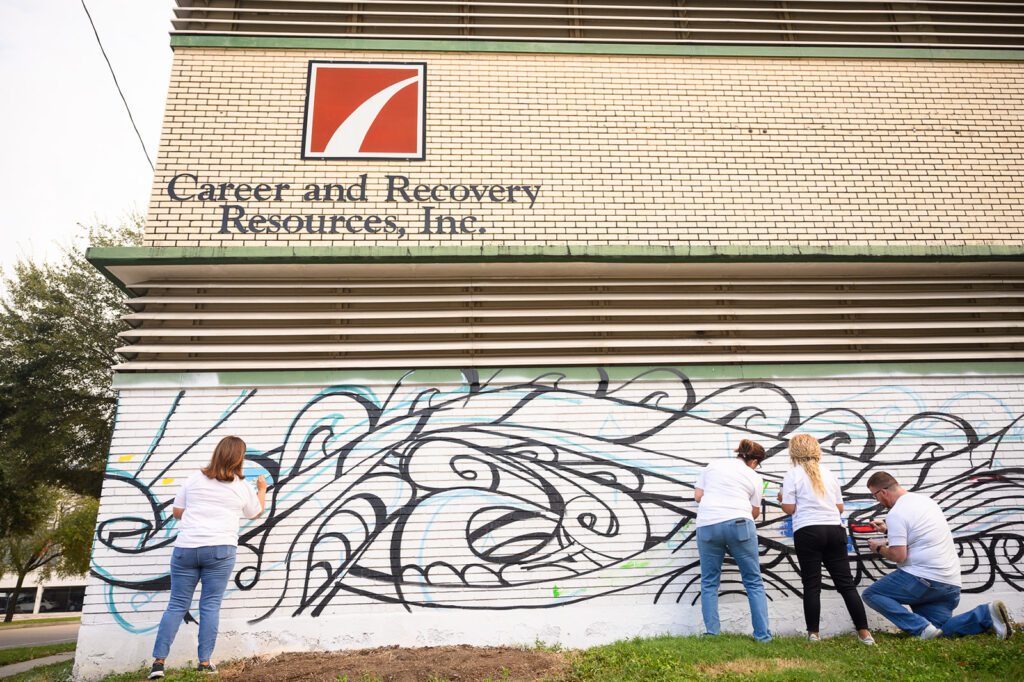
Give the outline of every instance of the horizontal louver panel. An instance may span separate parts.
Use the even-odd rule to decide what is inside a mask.
[[[1014,358],[1024,357],[1024,279],[868,279],[648,280],[571,281],[527,278],[514,282],[496,280],[287,282],[156,281],[133,285],[132,312],[124,317],[134,327],[124,333],[122,371],[296,368],[353,368],[428,366],[740,362],[775,361]]]
[[[246,312],[225,311],[215,312],[204,311],[186,312],[163,311],[158,313],[142,312],[123,316],[128,322],[139,323],[150,321],[212,321],[291,320],[310,321],[333,320],[362,320],[407,321],[449,319],[535,318],[556,316],[566,318],[594,317],[595,309],[537,308],[525,309],[488,309],[478,308],[466,309],[432,310],[358,311],[343,309],[328,312],[315,310],[303,311],[288,310],[282,311],[259,310]],[[932,306],[920,305],[910,309],[903,307],[858,307],[855,312],[859,315],[915,315],[926,316],[938,314],[972,314],[978,312],[975,306]],[[836,311],[831,308],[793,308],[787,307],[761,308],[730,307],[727,314],[732,317],[745,316],[796,316],[809,318],[834,315]],[[628,318],[673,315],[672,311],[658,310],[652,312],[650,308],[626,308],[600,307],[599,315]],[[719,307],[689,308],[684,312],[687,317],[714,317],[724,313]],[[1024,305],[1007,306],[986,306],[985,312],[1012,315],[1024,314]]]
[[[741,3],[724,0],[648,0],[635,4],[587,1],[575,2],[391,2],[384,0],[358,3],[296,0],[178,0],[173,27],[176,34],[245,35],[466,40],[488,40],[682,44],[853,45],[976,47],[1024,47],[1024,10],[1019,2],[890,2],[819,0],[747,0]]]

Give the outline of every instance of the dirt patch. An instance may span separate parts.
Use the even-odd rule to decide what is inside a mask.
[[[714,677],[722,675],[748,675],[781,671],[793,669],[801,669],[819,671],[819,667],[806,660],[774,658],[742,658],[713,664],[707,663],[697,665],[697,669],[710,677]]]
[[[438,682],[446,679],[451,682],[479,682],[484,680],[530,682],[556,677],[569,666],[567,653],[500,647],[476,647],[461,645],[456,646],[411,648],[389,647],[352,651],[284,654],[268,659],[249,659],[221,667],[220,681],[229,682],[240,681],[282,682],[300,680],[336,682],[339,678],[351,682]]]

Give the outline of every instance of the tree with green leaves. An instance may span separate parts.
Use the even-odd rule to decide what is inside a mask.
[[[128,327],[119,319],[123,312],[125,295],[86,261],[83,245],[66,248],[62,258],[50,264],[21,260],[5,280],[6,292],[0,304],[0,536],[29,535],[42,521],[40,499],[47,487],[57,487],[76,494],[99,496],[113,422],[116,397],[111,387],[112,365],[116,363],[117,334]],[[141,236],[140,220],[136,219],[129,225],[117,228],[103,225],[89,230],[88,242],[96,246],[137,244]]]
[[[12,621],[18,598],[27,576],[36,570],[43,579],[55,573],[63,576],[80,574],[88,570],[91,548],[91,540],[98,510],[98,499],[86,496],[69,495],[57,489],[47,489],[35,511],[44,518],[28,532],[7,535],[0,542],[0,573],[10,573],[16,577],[15,587],[7,597],[4,622]]]

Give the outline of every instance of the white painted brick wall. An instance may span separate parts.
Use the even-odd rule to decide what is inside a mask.
[[[243,436],[254,455],[274,461],[273,507],[260,521],[244,523],[235,573],[247,589],[232,584],[224,604],[217,659],[285,650],[462,642],[485,644],[532,642],[536,637],[577,647],[639,634],[700,632],[692,483],[701,465],[724,456],[745,436],[781,450],[789,432],[810,432],[836,445],[826,461],[847,488],[848,512],[871,507],[863,481],[879,468],[940,500],[961,543],[966,605],[1001,594],[1021,614],[1024,574],[1012,559],[1024,549],[1024,484],[1012,470],[1024,464],[1024,398],[1021,377],[879,376],[752,381],[686,381],[666,369],[623,383],[561,379],[553,373],[530,381],[494,379],[472,393],[468,383],[398,379],[322,387],[298,386],[122,390],[78,652],[77,672],[87,678],[144,664],[168,593],[152,587],[166,577],[174,530],[168,503],[183,480],[206,463],[216,441],[228,434]],[[774,631],[790,634],[802,628],[798,575],[778,507],[769,504],[759,532]],[[724,627],[749,632],[746,601],[733,594],[722,601]],[[195,625],[182,627],[170,663],[194,659]],[[846,632],[851,626],[838,600],[825,610],[824,632]],[[781,454],[763,467],[771,501],[789,460]],[[375,514],[359,494],[373,495],[386,521],[376,540],[363,544]],[[866,557],[856,561],[862,588],[889,569]],[[342,534],[359,559],[341,570],[346,554]],[[401,590],[385,576],[405,566]],[[726,573],[722,590],[737,589],[738,574]],[[522,518],[485,529],[514,509]]]

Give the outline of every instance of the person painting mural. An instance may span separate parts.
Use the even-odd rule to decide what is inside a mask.
[[[898,568],[866,589],[863,594],[864,601],[904,631],[922,639],[978,634],[992,630],[999,639],[1008,639],[1012,634],[1012,624],[1005,604],[998,599],[953,617],[953,610],[959,605],[961,589],[960,562],[949,526],[939,505],[926,495],[907,491],[888,472],[878,471],[868,479],[867,486],[874,499],[889,511],[886,520],[872,523],[878,530],[887,534],[887,538],[868,541],[871,550],[884,558],[897,564]]]
[[[179,627],[190,606],[197,583],[202,585],[199,607],[198,672],[217,672],[211,660],[218,632],[220,606],[235,562],[240,518],[258,518],[265,508],[267,484],[263,476],[257,478],[255,492],[244,480],[243,469],[246,447],[244,440],[228,435],[217,444],[208,466],[193,474],[181,487],[174,499],[172,513],[180,524],[170,563],[171,593],[168,604],[159,624],[149,679],[164,678],[164,663]]]
[[[847,535],[841,516],[844,507],[841,489],[837,479],[829,469],[821,465],[821,448],[817,439],[808,434],[797,434],[789,439],[789,452],[792,468],[785,474],[778,498],[785,513],[793,516],[794,542],[804,592],[803,599],[804,616],[808,640],[819,641],[821,577],[823,563],[844,601],[861,643],[873,646],[875,642],[869,630],[865,610],[851,573],[847,547]]]
[[[766,457],[765,449],[757,443],[744,438],[736,449],[737,457],[713,462],[701,471],[695,484],[695,499],[698,503],[697,525],[696,532],[701,570],[701,605],[706,635],[720,634],[718,598],[722,567],[726,552],[737,562],[750,607],[754,638],[761,643],[773,640],[769,628],[767,600],[760,571],[757,532],[754,520],[759,516],[763,489],[762,478],[754,471]]]

